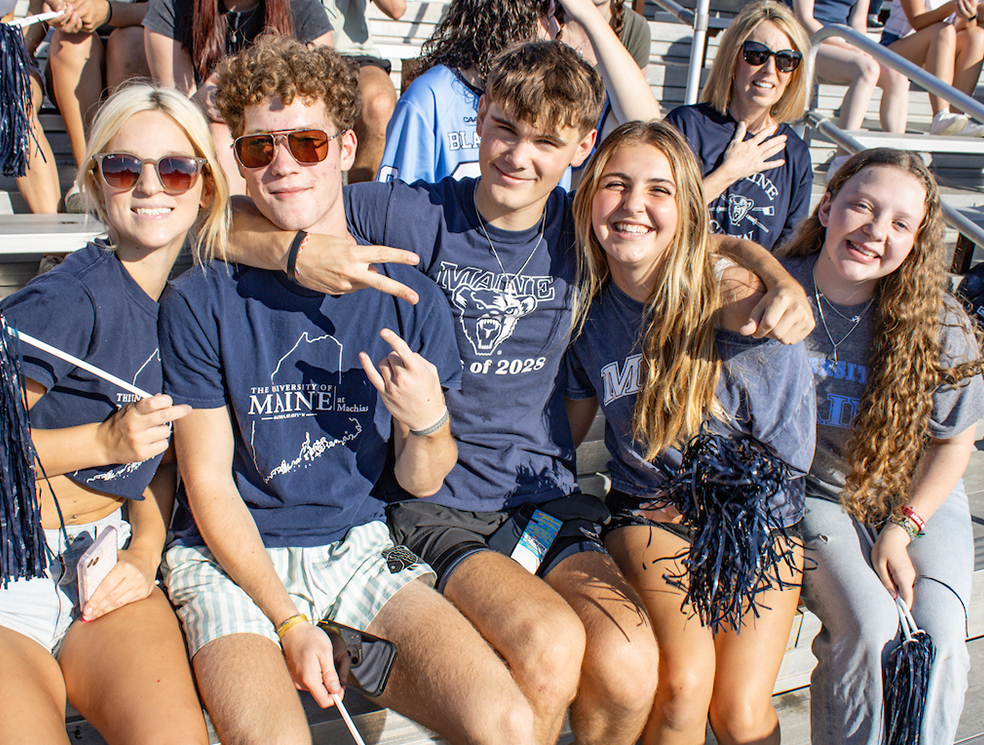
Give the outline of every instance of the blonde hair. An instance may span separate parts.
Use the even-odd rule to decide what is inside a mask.
[[[925,216],[918,227],[911,252],[895,271],[879,280],[875,290],[874,325],[868,357],[871,373],[844,453],[850,467],[840,503],[861,522],[880,522],[907,502],[912,475],[925,446],[935,390],[941,384],[953,385],[982,369],[980,358],[948,368],[941,363],[941,331],[948,308],[957,311],[963,328],[972,339],[975,334],[955,300],[949,295],[942,209],[936,182],[917,153],[881,147],[853,155],[828,182],[827,197],[833,200],[847,182],[866,167],[883,166],[896,168],[915,178],[925,188]],[[819,254],[825,242],[826,230],[819,220],[819,206],[778,253],[788,256],[806,256]]]
[[[86,210],[94,215],[109,228],[112,236],[113,229],[101,199],[102,193],[95,156],[105,152],[110,143],[134,115],[148,111],[158,111],[168,116],[187,136],[198,156],[206,159],[207,165],[202,169],[203,191],[210,199],[209,205],[200,209],[199,218],[191,229],[196,238],[194,251],[202,261],[216,254],[223,255],[230,225],[229,190],[225,176],[218,161],[213,140],[206,120],[198,106],[176,91],[148,81],[138,81],[122,86],[102,105],[94,120],[85,153],[76,178]]]
[[[723,33],[717,53],[702,94],[701,100],[708,103],[721,115],[727,115],[730,107],[737,67],[744,43],[761,23],[771,22],[789,38],[794,50],[803,55],[803,60],[792,73],[782,97],[772,108],[771,115],[777,122],[792,122],[801,119],[810,96],[812,76],[809,69],[809,56],[810,44],[808,35],[791,10],[786,6],[771,0],[765,0],[744,7]]]
[[[640,344],[643,359],[640,365],[640,382],[633,415],[633,438],[645,446],[645,457],[650,460],[670,446],[679,447],[697,433],[707,416],[724,416],[715,394],[721,365],[715,344],[715,313],[719,305],[719,289],[713,270],[710,249],[708,212],[702,189],[701,171],[687,142],[672,126],[657,121],[625,123],[607,137],[585,168],[573,205],[578,252],[577,295],[573,322],[575,333],[581,333],[592,302],[611,280],[607,257],[592,227],[592,203],[608,163],[619,148],[634,145],[653,147],[668,159],[676,189],[677,226],[650,297],[646,301]]]

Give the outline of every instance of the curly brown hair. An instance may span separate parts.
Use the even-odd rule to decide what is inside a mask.
[[[601,116],[605,99],[605,87],[600,74],[575,51],[565,44],[557,41],[533,41],[512,46],[497,57],[488,75],[485,95],[486,99],[499,105],[511,115],[534,126],[540,126],[558,131],[564,127],[574,127],[582,137],[594,129]]]
[[[981,358],[947,368],[941,358],[941,332],[947,316],[960,318],[958,323],[972,339],[976,334],[948,291],[943,216],[938,186],[918,154],[889,148],[878,148],[855,154],[839,169],[826,187],[831,200],[852,177],[869,166],[891,166],[913,176],[926,189],[925,216],[917,231],[912,250],[899,268],[879,281],[875,290],[875,320],[869,356],[871,372],[845,453],[851,467],[840,502],[857,520],[878,523],[907,502],[912,476],[926,444],[934,392],[940,384],[957,385],[966,378],[982,372]],[[819,220],[819,207],[799,227],[792,239],[777,252],[788,257],[820,254],[827,232]]]
[[[334,124],[342,131],[353,128],[360,106],[357,71],[332,48],[322,46],[310,48],[295,39],[263,34],[248,49],[224,61],[218,69],[216,100],[220,111],[234,138],[241,136],[244,130],[244,112],[246,108],[276,95],[284,105],[290,105],[298,95],[307,103],[322,102]]]
[[[487,78],[493,59],[511,44],[537,38],[540,17],[546,14],[550,0],[452,0],[431,37],[423,44],[416,76],[433,67],[439,65],[462,70],[474,67],[483,80]]]
[[[639,344],[643,357],[633,417],[633,437],[645,446],[646,459],[652,460],[669,446],[680,447],[698,432],[707,416],[723,417],[723,412],[715,394],[722,364],[715,343],[715,313],[720,303],[719,289],[712,265],[707,204],[703,196],[701,172],[691,148],[675,128],[664,121],[624,123],[607,136],[584,170],[573,205],[578,252],[577,293],[573,322],[575,333],[581,332],[592,302],[610,282],[609,262],[592,226],[593,201],[608,163],[621,146],[641,145],[654,148],[668,159],[676,188],[677,227],[653,290],[645,305],[643,328]]]

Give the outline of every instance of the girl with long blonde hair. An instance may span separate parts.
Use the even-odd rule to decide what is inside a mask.
[[[176,471],[169,443],[171,423],[191,411],[163,395],[137,396],[55,355],[23,345],[22,371],[33,441],[38,457],[38,498],[48,557],[46,577],[13,580],[0,589],[0,695],[4,702],[0,742],[68,743],[63,719],[67,700],[113,745],[209,742],[177,618],[156,580],[175,489]],[[209,249],[225,238],[227,192],[207,124],[197,106],[175,91],[138,83],[118,90],[97,113],[78,180],[84,200],[109,228],[109,240],[91,242],[2,302],[3,317],[14,327],[146,391],[161,391],[164,382],[157,333],[158,300],[175,260],[190,235]],[[81,597],[76,575],[86,573],[79,560],[89,544],[111,540],[102,564],[116,560],[110,571]]]
[[[704,429],[734,438],[752,436],[785,461],[798,477],[808,469],[813,455],[813,402],[809,371],[802,346],[747,338],[736,333],[757,299],[757,278],[746,270],[719,262],[710,250],[708,217],[698,165],[684,138],[667,124],[635,122],[619,127],[604,141],[586,169],[574,202],[579,261],[579,299],[575,315],[576,336],[569,350],[568,409],[575,440],[583,439],[600,403],[604,413],[612,488],[606,499],[612,515],[604,543],[645,604],[660,647],[659,686],[642,742],[702,742],[708,715],[719,742],[778,742],[778,721],[770,699],[799,596],[797,571],[803,554],[796,540],[775,536],[792,558],[779,581],[756,597],[757,615],[745,610],[740,629],[724,624],[717,633],[702,625],[685,602],[687,572],[682,562],[692,536],[675,505],[667,500],[668,473],[679,467],[686,442]],[[801,519],[803,506],[802,478],[790,478],[766,508],[787,531]]]
[[[817,454],[808,476],[804,540],[816,568],[805,575],[804,598],[824,624],[813,648],[819,663],[812,676],[813,743],[880,743],[882,738],[882,659],[900,641],[895,596],[899,595],[937,646],[922,729],[922,743],[952,743],[967,682],[966,617],[973,567],[973,544],[967,499],[961,479],[974,444],[976,423],[984,413],[984,394],[978,345],[968,319],[948,291],[939,188],[917,154],[883,147],[853,155],[830,181],[822,201],[786,248],[786,267],[809,293],[818,324],[806,341],[817,392]],[[872,549],[867,535],[878,532]]]

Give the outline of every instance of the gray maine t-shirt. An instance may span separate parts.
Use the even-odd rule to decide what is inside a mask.
[[[823,300],[823,316],[830,334],[837,343],[837,363],[833,359],[834,347],[821,321],[812,274],[815,256],[783,259],[784,266],[803,287],[810,300],[816,324],[805,344],[816,387],[817,415],[817,437],[815,458],[806,483],[807,495],[837,501],[845,483],[848,464],[844,454],[869,376],[868,354],[873,332],[874,308],[870,308],[853,331],[851,318],[864,309],[864,304],[857,306],[834,306],[846,319],[833,310],[827,299]],[[938,439],[947,439],[965,431],[984,415],[984,380],[978,375],[957,386],[940,386],[933,396],[933,407],[927,434]],[[968,321],[953,297],[947,299],[942,337],[943,364],[950,365],[967,361],[976,355],[974,343],[962,326]]]

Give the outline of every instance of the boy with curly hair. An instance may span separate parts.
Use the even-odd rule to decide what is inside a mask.
[[[323,616],[394,641],[400,650],[380,703],[416,719],[452,742],[533,744],[533,716],[510,672],[464,617],[432,588],[434,573],[405,547],[394,545],[384,521],[384,504],[372,490],[389,457],[396,481],[411,495],[435,494],[457,458],[442,390],[460,386],[460,363],[447,304],[434,284],[411,268],[395,266],[385,271],[420,293],[415,307],[378,292],[330,296],[309,290],[279,272],[207,262],[174,282],[162,302],[160,329],[167,391],[194,409],[174,434],[183,483],[172,545],[165,555],[165,582],[186,631],[201,695],[223,743],[310,743],[310,731],[295,688],[308,690],[322,707],[340,692],[344,652],[314,623]],[[349,238],[341,196],[341,178],[354,159],[356,141],[351,129],[359,106],[353,69],[328,47],[310,49],[292,40],[267,38],[222,65],[218,101],[236,138],[235,154],[257,210],[281,229],[321,231]]]

